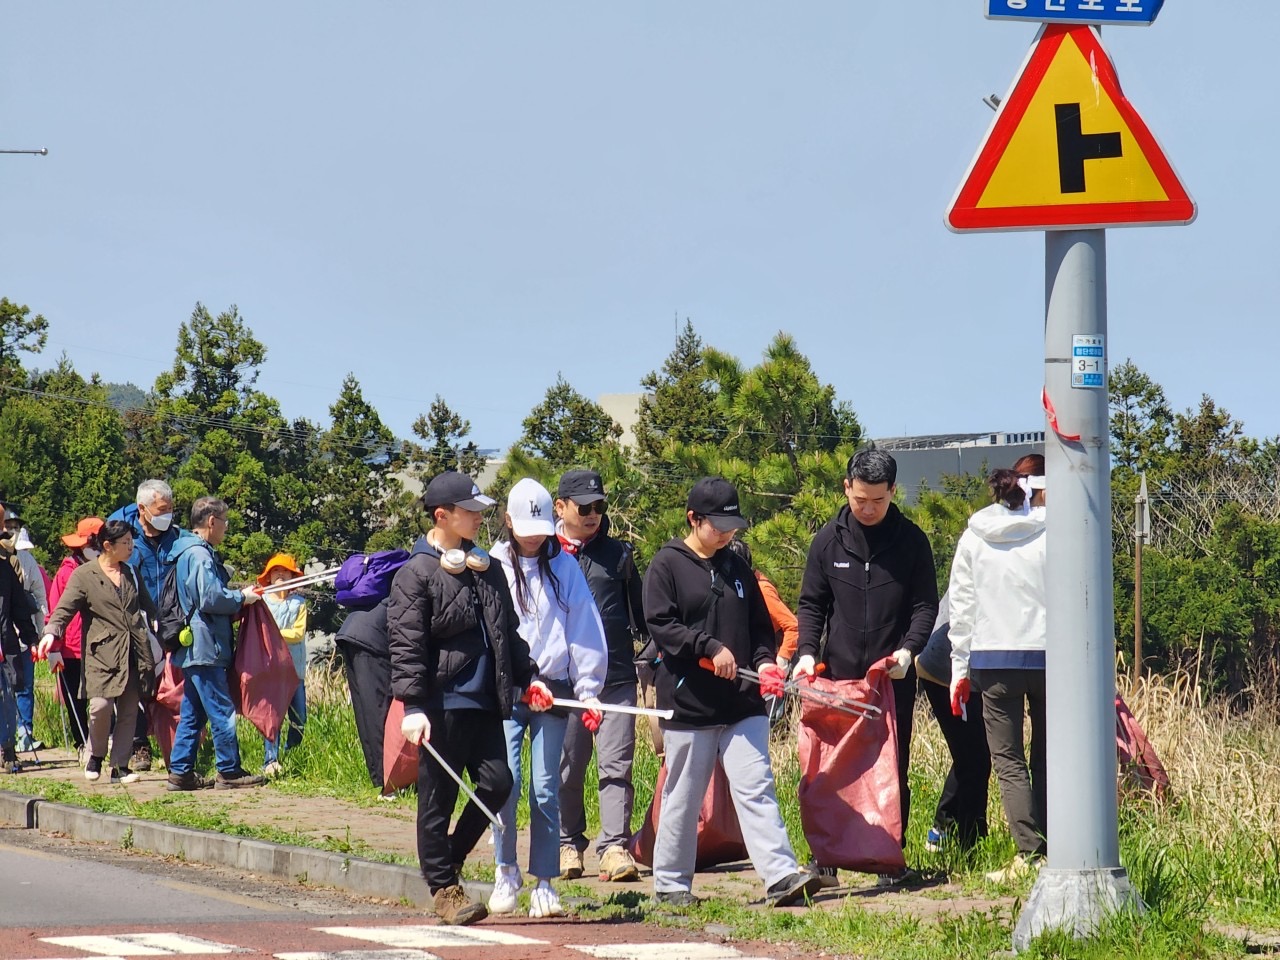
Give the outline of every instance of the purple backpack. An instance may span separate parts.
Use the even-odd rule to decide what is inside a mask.
[[[335,580],[336,602],[343,607],[362,609],[372,608],[389,596],[394,575],[409,558],[410,554],[405,550],[391,550],[365,554],[353,554],[342,563]]]

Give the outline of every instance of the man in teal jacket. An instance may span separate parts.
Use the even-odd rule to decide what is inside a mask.
[[[242,768],[227,674],[234,656],[232,616],[261,597],[252,586],[241,591],[228,588],[229,576],[214,550],[226,536],[228,507],[224,501],[213,497],[201,497],[192,505],[191,532],[182,534],[172,548],[177,568],[179,601],[184,613],[191,613],[192,643],[174,655],[174,663],[184,672],[184,695],[171,755],[167,788],[172,791],[187,791],[213,786],[221,790],[257,786],[265,782],[261,776],[251,775]],[[194,769],[200,734],[207,721],[211,730],[218,772],[214,781],[201,777]]]

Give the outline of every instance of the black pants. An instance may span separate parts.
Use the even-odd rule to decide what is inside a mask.
[[[988,834],[987,809],[991,760],[984,721],[981,696],[971,696],[967,705],[967,720],[952,715],[948,688],[925,680],[921,685],[924,689],[952,757],[952,763],[937,806],[933,826],[941,833],[945,833],[964,850]]]
[[[450,835],[449,823],[459,792],[457,785],[425,748],[420,748],[418,778],[417,841],[421,871],[432,893],[458,882],[457,868],[477,844],[490,822],[474,803],[468,802]],[[513,777],[509,767],[502,719],[496,713],[474,710],[455,710],[428,714],[431,725],[430,743],[456,773],[468,772],[477,795],[491,811],[499,812],[513,788]]]
[[[370,779],[374,786],[381,788],[383,784],[383,757],[385,724],[391,700],[390,680],[391,666],[389,657],[376,655],[363,648],[337,640],[341,652],[359,738]]]
[[[1043,856],[1046,851],[1046,759],[1045,737],[1046,682],[1044,670],[1024,669],[973,670],[973,681],[982,690],[985,726],[992,762],[996,772],[1007,821],[1019,852],[1025,856]],[[1029,714],[1032,726],[1029,770],[1024,748],[1024,721]]]
[[[69,732],[76,750],[85,744],[88,730],[88,701],[80,698],[79,694],[83,673],[83,661],[79,658],[64,657],[62,671],[58,682],[70,728]]]
[[[898,755],[898,772],[902,829],[901,844],[905,849],[911,797],[908,779],[908,772],[910,764],[910,746],[913,727],[914,710],[917,688],[917,676],[913,665],[904,679],[891,681],[894,689]]]
[[[150,748],[150,742],[148,738],[150,705],[149,698],[143,698],[139,703],[133,739],[133,747],[134,751],[144,747]]]

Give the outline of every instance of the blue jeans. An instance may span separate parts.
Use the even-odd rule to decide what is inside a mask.
[[[230,777],[241,769],[234,708],[230,697],[226,666],[189,666],[183,668],[184,695],[169,764],[170,774],[183,775],[193,772],[201,732],[207,721],[212,735],[218,772]]]
[[[0,662],[0,745],[13,746],[15,739],[18,720],[14,689],[16,685],[13,666],[9,657]]]
[[[300,681],[288,707],[287,715],[290,727],[285,739],[285,750],[293,749],[302,742],[306,716],[306,695],[304,683]],[[274,739],[264,738],[264,766],[279,760],[279,735]]]
[[[559,768],[569,718],[545,712],[532,712],[524,703],[517,703],[513,710],[512,718],[504,722],[508,762],[514,781],[514,786],[499,816],[507,827],[499,832],[496,845],[498,866],[517,865],[516,834],[516,811],[522,784],[521,751],[526,729],[530,735],[531,761],[529,803],[530,819],[530,874],[541,879],[552,879],[559,876]]]
[[[17,682],[14,691],[16,697],[18,726],[34,737],[33,717],[34,713],[34,666],[30,659],[30,651],[23,650],[12,659]]]

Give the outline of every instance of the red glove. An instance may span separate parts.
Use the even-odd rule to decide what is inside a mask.
[[[785,672],[775,663],[762,664],[758,669],[760,691],[763,696],[779,698],[783,697],[785,690]]]
[[[530,683],[521,700],[528,705],[535,712],[543,712],[553,707],[553,698],[548,688],[540,681],[535,680]]]
[[[964,706],[970,697],[971,687],[969,678],[961,678],[952,680],[950,688],[950,696],[952,715],[959,717],[966,713]]]
[[[590,732],[594,734],[598,731],[602,720],[602,716],[599,711],[590,710],[583,713],[581,717],[583,726]]]

